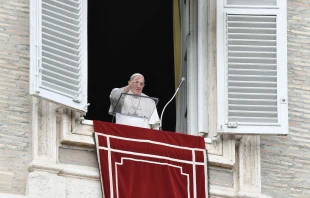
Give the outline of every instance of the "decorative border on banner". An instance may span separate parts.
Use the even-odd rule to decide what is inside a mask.
[[[117,162],[115,164],[115,177],[117,194],[117,198],[119,198],[118,186],[117,169],[117,165],[123,165],[124,160],[129,160],[142,162],[155,164],[164,165],[180,169],[180,174],[186,176],[187,180],[187,186],[188,198],[190,198],[190,187],[189,174],[187,174],[183,173],[183,168],[180,166],[172,165],[174,164],[164,163],[159,162],[144,160],[136,159],[132,158],[122,157],[121,159],[121,163]]]
[[[111,152],[114,152],[135,155],[140,156],[167,160],[182,163],[188,164],[192,164],[193,176],[193,190],[194,198],[197,198],[196,174],[196,165],[200,165],[204,166],[205,189],[205,194],[207,198],[209,193],[208,190],[208,185],[207,162],[207,157],[205,149],[187,147],[174,145],[155,141],[144,139],[138,139],[122,137],[112,135],[108,135],[96,132],[95,131],[95,136],[97,148],[97,154],[99,165],[101,167],[100,163],[100,159],[99,150],[104,150],[108,151],[108,166],[109,170],[110,190],[110,198],[114,198],[114,192],[113,194],[114,185],[113,187],[112,167]],[[153,144],[170,147],[180,149],[188,150],[192,151],[192,161],[176,159],[168,157],[157,155],[147,154],[134,152],[115,149],[111,148],[110,141],[112,138],[116,139],[135,142],[140,142]],[[103,147],[98,145],[99,144],[98,140],[98,136],[102,136],[106,137],[107,143],[107,147]],[[203,162],[196,162],[195,151],[201,151],[203,154]],[[156,163],[154,161],[150,161],[138,159],[128,158],[137,161],[147,161],[147,163]],[[102,178],[101,176],[101,180],[103,196],[104,198],[104,192]],[[115,164],[115,168],[119,163],[119,162]],[[171,166],[176,166],[171,164],[167,164]],[[188,187],[190,186],[188,179]],[[100,176],[102,174],[100,169]],[[188,194],[190,198],[190,196],[188,190]],[[161,162],[156,162],[157,164]],[[161,164],[165,164],[167,163],[163,163]],[[182,167],[177,167],[180,168]],[[118,196],[118,191],[117,194]]]

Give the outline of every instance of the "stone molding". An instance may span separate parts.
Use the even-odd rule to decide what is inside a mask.
[[[37,180],[41,173],[47,178],[58,180],[67,180],[64,178],[76,178],[90,181],[95,180],[99,183],[100,179],[99,172],[97,168],[74,165],[60,164],[58,161],[58,148],[59,144],[68,144],[77,146],[94,147],[93,131],[92,121],[83,120],[79,113],[69,109],[60,107],[52,103],[34,97],[33,102],[32,122],[33,126],[33,147],[34,159],[29,166],[29,178],[27,186],[38,187]],[[260,155],[260,136],[243,136],[221,135],[218,140],[223,143],[217,145],[219,149],[223,149],[223,155],[209,154],[209,165],[233,169],[234,188],[226,188],[211,185],[210,194],[220,197],[247,197],[260,198],[267,197],[261,194]],[[59,136],[57,140],[57,129]],[[34,189],[32,192],[39,192]],[[211,144],[206,144],[208,148]]]
[[[90,147],[94,147],[95,145],[93,137],[93,126],[90,125],[80,124],[81,120],[83,120],[79,113],[73,110],[68,109],[64,108],[58,108],[58,113],[61,118],[60,131],[60,142],[63,144],[68,144],[84,146]]]
[[[29,165],[29,173],[26,186],[26,197],[64,197],[71,196],[75,197],[76,193],[80,193],[78,196],[90,195],[92,197],[101,197],[102,191],[101,192],[100,176],[98,168],[83,166],[59,163],[58,154],[58,148],[61,143],[71,143],[75,145],[87,147],[93,147],[94,143],[92,133],[87,133],[85,129],[82,130],[84,134],[78,131],[73,131],[76,122],[75,121],[76,114],[72,114],[72,110],[66,108],[62,108],[55,104],[48,101],[32,97],[32,138],[33,160]]]
[[[44,162],[38,161],[36,162],[32,162],[29,166],[29,170],[30,172],[39,171],[54,173],[60,176],[68,176],[80,178],[100,180],[100,176],[99,172],[97,168],[81,166],[76,165],[62,164],[52,164]]]

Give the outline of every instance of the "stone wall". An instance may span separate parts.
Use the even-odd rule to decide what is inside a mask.
[[[31,118],[31,98],[28,94],[29,86],[29,0],[6,0],[0,2],[0,192],[14,194],[24,194],[28,171],[27,167],[31,160],[31,130],[30,126]]]
[[[286,136],[261,136],[261,143],[262,193],[274,197],[284,198],[299,197],[310,197],[310,116],[310,64],[309,60],[310,54],[310,0],[288,0],[288,56],[289,116],[290,134]],[[29,86],[29,0],[6,0],[0,2],[0,192],[4,193],[24,195],[28,173],[28,166],[32,159],[31,150],[31,98],[28,94]],[[83,153],[93,159],[87,164],[82,164],[74,158],[68,158],[68,147],[60,147],[59,163],[85,165],[95,168],[95,158],[92,152],[75,150],[75,156]],[[227,178],[216,185],[231,187],[233,174],[230,170],[223,171],[219,168],[211,167],[210,176],[211,181],[216,177]],[[99,182],[94,182],[95,189]],[[68,179],[69,184],[72,181]]]
[[[288,85],[289,89],[288,93],[289,97],[289,136],[261,136],[261,157],[262,179],[262,192],[273,197],[284,198],[291,198],[295,197],[302,198],[310,197],[310,106],[310,64],[309,60],[310,54],[310,0],[288,0],[288,31]]]

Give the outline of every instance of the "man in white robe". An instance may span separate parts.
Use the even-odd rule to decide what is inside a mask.
[[[138,73],[136,73],[131,76],[127,86],[120,88],[115,88],[111,91],[110,98],[111,104],[109,110],[109,114],[113,115],[116,111],[116,123],[123,124],[145,128],[156,129],[158,130],[160,125],[160,121],[156,107],[155,102],[146,95],[142,93],[144,86],[145,81],[143,75]],[[120,98],[122,93],[129,94],[133,95],[122,95],[125,97]]]

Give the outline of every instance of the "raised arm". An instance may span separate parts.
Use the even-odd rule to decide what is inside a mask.
[[[134,79],[130,81],[129,82],[127,86],[120,88],[116,88],[112,90],[110,96],[111,102],[114,101],[112,102],[117,102],[122,93],[128,93],[133,87],[134,89],[135,83],[135,81],[140,78],[139,76]]]

